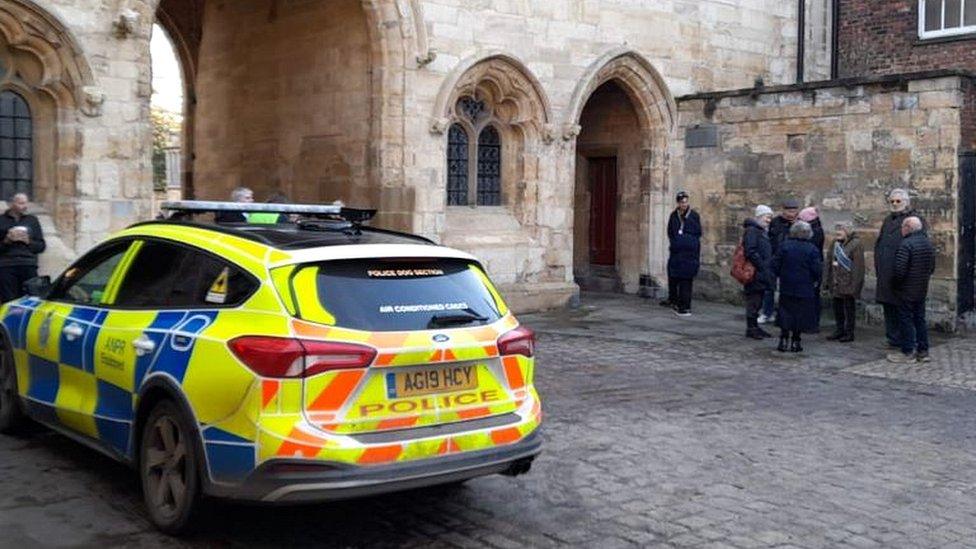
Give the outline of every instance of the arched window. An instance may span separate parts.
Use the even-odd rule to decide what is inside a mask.
[[[32,197],[33,185],[33,167],[32,163],[33,151],[32,138],[33,132],[30,108],[20,95],[8,90],[0,92],[0,198],[6,200],[20,191]]]
[[[455,105],[455,120],[448,132],[447,167],[447,205],[497,206],[502,204],[501,187],[501,136],[497,128],[492,125],[493,117],[492,109],[485,101],[469,96],[462,96]]]
[[[468,205],[468,197],[469,139],[465,130],[460,124],[453,124],[449,131],[447,161],[448,184],[447,182],[448,205]]]
[[[477,205],[496,206],[501,204],[501,143],[499,133],[493,126],[489,125],[482,130],[478,139]]]

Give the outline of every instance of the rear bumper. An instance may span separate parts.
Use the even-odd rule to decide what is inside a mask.
[[[396,463],[378,466],[356,466],[340,463],[299,460],[271,460],[261,465],[241,484],[233,486],[214,485],[207,491],[212,495],[225,498],[273,503],[296,503],[347,499],[460,481],[481,476],[516,471],[540,453],[542,443],[538,429],[525,438],[509,445],[443,457]],[[288,465],[294,465],[298,471],[287,471]]]

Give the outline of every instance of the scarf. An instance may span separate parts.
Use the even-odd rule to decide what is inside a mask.
[[[840,241],[835,241],[834,248],[834,259],[840,267],[849,272],[853,270],[853,261],[846,253],[843,246]]]

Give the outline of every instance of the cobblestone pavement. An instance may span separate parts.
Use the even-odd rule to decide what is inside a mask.
[[[397,495],[325,505],[271,508],[208,502],[206,526],[192,538],[172,541],[151,531],[142,510],[137,484],[128,470],[43,429],[22,439],[0,437],[0,546],[53,546],[483,546],[502,547],[549,546],[814,547],[973,547],[976,541],[976,393],[955,386],[973,388],[971,340],[936,341],[931,366],[898,369],[877,361],[885,355],[877,335],[867,334],[849,347],[809,337],[803,356],[777,354],[770,343],[744,340],[738,310],[718,305],[699,306],[694,317],[685,320],[638,298],[590,295],[579,310],[523,318],[539,330],[538,383],[546,401],[546,450],[528,476],[479,478],[460,487],[421,490]],[[959,365],[967,366],[965,381],[953,373]],[[925,370],[947,373],[926,377]],[[959,356],[953,365],[943,357]]]

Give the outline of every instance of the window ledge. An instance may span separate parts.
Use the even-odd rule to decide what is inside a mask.
[[[976,30],[973,31],[959,34],[926,38],[918,37],[912,46],[923,46],[940,44],[960,41],[964,41],[976,39]]]

